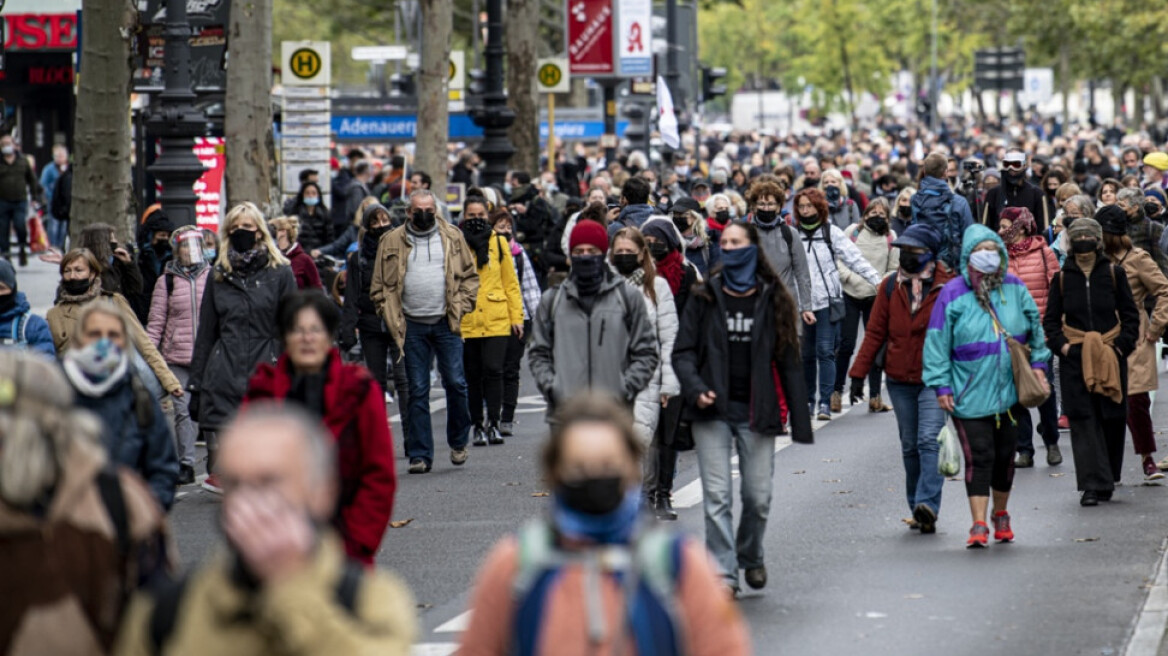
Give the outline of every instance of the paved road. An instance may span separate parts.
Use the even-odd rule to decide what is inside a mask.
[[[817,429],[815,446],[778,444],[774,506],[766,543],[771,584],[762,593],[748,592],[740,602],[759,654],[1045,654],[1156,655],[1168,608],[1168,572],[1152,587],[1168,530],[1164,487],[1144,486],[1135,459],[1129,456],[1123,484],[1112,503],[1086,509],[1078,507],[1068,436],[1063,437],[1066,465],[1018,471],[1012,507],[1017,542],[973,553],[962,548],[970,523],[962,483],[946,483],[938,534],[926,537],[905,529],[902,473],[893,414],[871,415],[859,408]],[[534,396],[525,396],[518,432],[506,445],[472,449],[469,463],[461,469],[450,466],[445,446],[439,449],[434,472],[424,476],[401,475],[393,519],[412,521],[387,533],[377,559],[380,565],[398,571],[416,594],[423,631],[416,654],[451,654],[465,620],[467,596],[480,562],[493,542],[548,505],[537,471],[543,433],[542,406]],[[204,558],[216,542],[217,498],[196,488],[185,488],[170,518],[185,563]],[[678,475],[679,528],[701,537],[702,521],[696,463],[691,453],[683,455]],[[43,298],[33,307],[47,307],[56,275],[44,264],[20,271],[21,288]],[[1155,409],[1156,425],[1168,426],[1168,402]],[[435,434],[444,435],[444,412],[434,414]],[[534,395],[528,380],[522,394]]]

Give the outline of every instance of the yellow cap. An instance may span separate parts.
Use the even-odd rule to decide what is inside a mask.
[[[1168,171],[1168,153],[1162,152],[1154,152],[1145,156],[1143,160],[1144,164],[1152,166],[1161,171]]]

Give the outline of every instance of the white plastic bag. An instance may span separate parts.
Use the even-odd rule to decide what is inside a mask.
[[[961,463],[962,451],[956,431],[951,422],[947,422],[938,435],[939,448],[938,461],[938,472],[945,477],[952,477],[958,475],[961,470]]]

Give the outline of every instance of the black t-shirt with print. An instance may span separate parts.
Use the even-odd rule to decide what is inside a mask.
[[[749,403],[751,387],[752,331],[754,316],[755,296],[737,297],[727,294],[725,298],[726,320],[728,340],[729,368],[729,393],[731,402]]]

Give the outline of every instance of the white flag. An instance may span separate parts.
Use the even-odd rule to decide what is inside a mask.
[[[670,91],[663,77],[658,75],[657,84],[658,128],[663,142],[671,148],[676,149],[680,147],[680,137],[678,129],[678,123]]]

